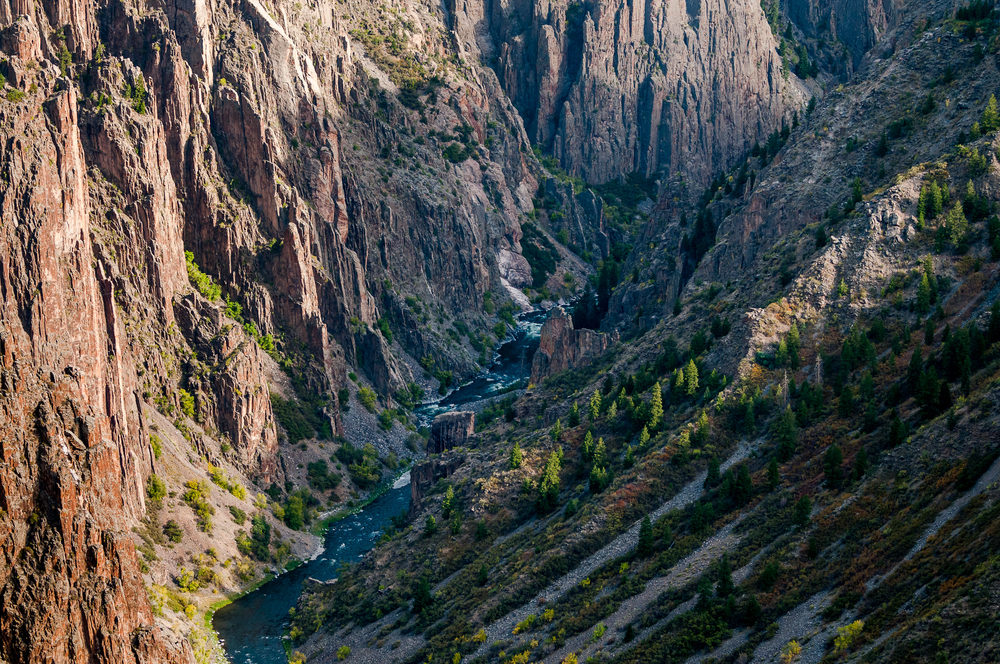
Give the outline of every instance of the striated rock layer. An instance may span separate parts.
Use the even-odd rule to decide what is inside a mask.
[[[793,75],[785,79],[775,41],[758,1],[689,0],[684,2],[601,0],[581,4],[564,0],[538,0],[499,4],[456,3],[454,21],[461,46],[491,62],[506,92],[522,115],[531,141],[552,152],[566,169],[596,184],[636,170],[646,174],[683,172],[702,182],[746,152],[759,139],[768,135],[804,101],[804,92]]]

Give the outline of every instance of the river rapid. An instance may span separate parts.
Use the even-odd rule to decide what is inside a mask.
[[[281,638],[289,620],[289,610],[297,604],[305,580],[310,578],[323,582],[336,580],[341,564],[359,562],[391,524],[391,518],[407,510],[410,503],[409,472],[405,472],[386,493],[355,513],[334,523],[326,533],[324,550],[314,559],[273,579],[254,591],[219,609],[214,615],[213,625],[230,660],[236,664],[288,664]],[[440,400],[422,404],[415,412],[422,425],[426,425],[438,414],[502,394],[527,379],[533,354],[538,345],[540,327],[547,314],[541,310],[521,314],[516,332],[500,346],[489,370],[454,390]],[[351,441],[361,446],[366,441]]]

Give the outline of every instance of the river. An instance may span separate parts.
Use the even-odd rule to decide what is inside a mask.
[[[406,473],[383,495],[356,513],[333,524],[326,533],[324,550],[317,558],[275,578],[254,591],[218,610],[214,615],[213,624],[229,658],[235,664],[288,664],[281,639],[288,622],[290,608],[295,606],[301,593],[303,583],[308,577],[326,582],[337,578],[341,563],[357,563],[375,544],[390,524],[390,519],[408,509],[410,500],[409,473]],[[438,401],[422,404],[415,412],[422,423],[427,423],[436,415],[505,392],[529,375],[532,355],[537,347],[540,327],[546,316],[546,312],[534,311],[520,315],[517,331],[499,347],[490,370],[460,386]],[[352,441],[360,445],[365,441]]]

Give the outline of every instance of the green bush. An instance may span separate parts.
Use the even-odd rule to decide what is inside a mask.
[[[192,252],[186,250],[185,255],[189,280],[204,297],[211,301],[218,301],[221,297],[221,287],[213,282],[211,277],[203,272],[194,261],[194,256]]]
[[[247,518],[247,514],[241,509],[235,506],[230,506],[229,509],[234,521],[238,525],[243,525]]]
[[[147,484],[147,496],[154,502],[159,503],[167,494],[166,486],[163,480],[153,473],[149,478]]]
[[[183,532],[178,523],[174,520],[168,520],[162,529],[165,536],[173,543],[180,543],[183,538]]]
[[[358,390],[357,395],[358,400],[367,411],[374,412],[374,408],[377,400],[377,395],[372,389],[362,385]]]

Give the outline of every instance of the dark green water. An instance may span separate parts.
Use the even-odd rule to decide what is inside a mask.
[[[337,578],[339,568],[342,562],[355,563],[362,559],[390,524],[390,518],[409,508],[410,492],[407,474],[388,492],[357,513],[334,524],[327,532],[324,551],[314,560],[278,577],[251,593],[217,611],[212,622],[231,661],[237,664],[288,664],[281,639],[289,618],[289,609],[295,606],[301,594],[303,582],[308,578],[327,581]],[[501,393],[529,375],[532,356],[538,345],[539,330],[546,314],[541,311],[522,315],[516,334],[501,346],[489,371],[458,388],[439,401],[423,405],[417,409],[417,415],[426,424],[436,415]]]

